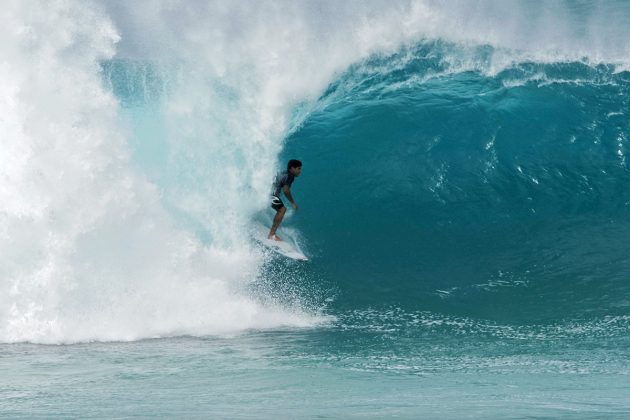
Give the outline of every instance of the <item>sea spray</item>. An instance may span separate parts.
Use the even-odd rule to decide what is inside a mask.
[[[3,87],[3,177],[1,222],[3,235],[1,273],[2,288],[0,340],[7,342],[24,341],[52,343],[98,340],[125,340],[175,334],[208,334],[279,325],[309,325],[309,317],[263,306],[237,293],[238,285],[255,277],[259,254],[247,246],[202,244],[194,233],[180,228],[161,202],[159,189],[131,164],[127,129],[122,121],[117,100],[104,89],[100,71],[102,61],[112,59],[119,36],[101,6],[84,2],[44,3],[36,13],[16,3],[3,14],[10,54],[2,68]]]

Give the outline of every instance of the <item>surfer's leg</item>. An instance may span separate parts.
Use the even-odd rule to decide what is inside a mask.
[[[269,239],[282,240],[276,235],[276,231],[281,223],[286,212],[286,207],[283,206],[278,209],[273,221],[273,222],[268,238]]]

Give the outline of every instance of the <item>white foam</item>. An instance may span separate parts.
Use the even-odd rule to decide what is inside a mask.
[[[0,342],[26,341],[52,343],[98,340],[125,340],[177,334],[222,334],[252,328],[313,325],[318,319],[300,312],[261,304],[239,292],[241,284],[255,278],[261,256],[236,234],[203,246],[194,234],[179,227],[164,207],[159,192],[130,162],[127,136],[115,98],[102,88],[99,61],[113,57],[119,36],[104,11],[86,2],[56,2],[30,7],[14,1],[4,10],[0,21],[6,33],[2,42],[8,46],[0,71],[3,144],[0,154],[2,185],[0,189],[0,286]],[[220,210],[209,205],[211,228],[217,234],[238,230],[239,216],[224,215],[229,198]],[[223,173],[238,178],[235,167],[226,162]],[[193,206],[196,198],[189,195],[187,203]],[[228,181],[222,180],[226,188],[235,187]]]

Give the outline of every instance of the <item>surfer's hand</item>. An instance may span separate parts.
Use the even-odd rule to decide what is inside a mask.
[[[292,207],[293,207],[294,211],[298,211],[298,207],[296,203],[291,203]]]

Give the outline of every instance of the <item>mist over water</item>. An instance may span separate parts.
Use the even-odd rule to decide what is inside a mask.
[[[368,207],[380,206],[392,174],[411,181],[405,193],[438,215],[445,202],[460,205],[448,218],[426,219],[424,225],[484,216],[480,206],[498,200],[501,218],[512,218],[529,196],[543,203],[569,185],[560,183],[548,194],[522,179],[543,179],[536,161],[506,163],[499,145],[506,126],[514,136],[522,118],[506,96],[541,92],[532,86],[559,82],[592,84],[578,92],[585,104],[591,88],[598,99],[603,85],[616,85],[607,95],[613,105],[596,116],[618,121],[614,147],[621,173],[613,175],[625,180],[626,106],[627,82],[630,41],[624,31],[630,21],[630,11],[619,2],[318,2],[100,2],[84,1],[22,2],[8,2],[0,15],[6,34],[0,42],[0,101],[3,146],[0,152],[0,288],[0,341],[57,343],[140,339],[154,336],[225,334],[256,328],[318,325],[320,310],[294,304],[299,298],[266,297],[264,290],[250,286],[268,273],[269,258],[249,240],[250,222],[266,209],[270,180],[291,151],[303,156],[314,171],[298,181],[305,204],[315,209],[334,185],[325,172],[339,170],[317,162],[320,138],[330,136],[320,156],[344,156],[354,168],[371,149],[381,157],[385,150],[395,151],[402,143],[382,129],[398,125],[404,132],[422,109],[407,105],[421,100],[445,122],[458,111],[457,98],[470,99],[483,92],[495,99],[504,94],[505,113],[480,99],[477,115],[492,115],[480,133],[473,130],[468,141],[483,143],[469,171],[487,175],[490,187],[505,191],[472,208],[466,205],[473,181],[463,173],[454,182],[446,162],[454,158],[466,169],[467,140],[441,133],[446,127],[416,122],[417,140],[382,166],[366,166],[359,183],[348,173],[346,199],[355,195]],[[331,290],[351,290],[364,255],[339,253],[342,264],[322,258],[322,273],[288,270],[297,282],[333,275]],[[338,219],[326,220],[311,213],[311,222],[295,220],[314,249],[339,249],[318,235],[325,221],[338,230],[354,214],[376,222],[375,231],[389,229],[374,213],[346,211],[342,202]],[[437,138],[454,143],[443,149],[436,145],[425,173],[397,173],[390,165],[409,165],[416,147],[427,148]],[[399,114],[377,116],[382,124],[367,135],[354,123],[388,101]],[[428,284],[427,293],[462,287],[463,277],[451,284]],[[348,239],[358,251],[375,252],[357,244],[359,232],[350,226]],[[518,167],[517,171],[493,184],[490,174]],[[577,92],[545,89],[551,99]],[[592,149],[570,155],[587,164]],[[396,206],[403,214],[417,209],[404,200]],[[573,181],[593,174],[569,170]],[[445,310],[431,298],[424,309]],[[583,138],[566,127],[566,140]],[[507,201],[512,185],[523,193]],[[415,223],[410,212],[398,220]],[[570,200],[576,190],[569,188],[563,199]],[[446,104],[440,90],[454,99]],[[365,301],[379,301],[377,292]],[[384,267],[402,262],[393,258]]]

